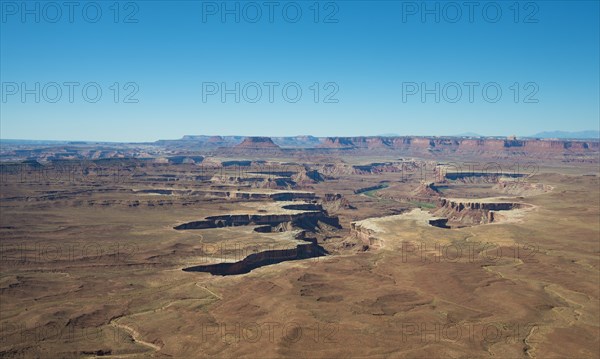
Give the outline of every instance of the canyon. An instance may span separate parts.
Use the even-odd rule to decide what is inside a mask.
[[[591,141],[562,141],[501,139],[388,137],[316,138],[247,138],[239,136],[188,136],[180,140],[146,144],[96,144],[15,145],[0,149],[0,260],[1,270],[0,357],[250,357],[259,350],[269,357],[384,357],[413,358],[416,352],[428,357],[568,357],[594,358],[598,356],[598,215],[598,151]],[[468,327],[469,335],[449,337],[439,328],[458,329]],[[248,336],[268,327],[262,336]]]

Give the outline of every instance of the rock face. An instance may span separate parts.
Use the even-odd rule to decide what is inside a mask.
[[[219,228],[235,226],[262,225],[267,225],[272,227],[276,227],[283,223],[290,223],[295,227],[312,230],[319,226],[319,222],[337,228],[341,228],[338,217],[328,216],[322,209],[318,211],[305,212],[294,214],[277,214],[255,215],[226,215],[206,217],[205,220],[190,222],[174,227],[175,230],[181,230]]]
[[[208,138],[207,143],[217,143],[221,144],[225,141],[222,136],[212,136]]]
[[[528,160],[537,159],[553,159],[570,162],[588,162],[597,163],[600,150],[600,141],[596,139],[587,140],[490,138],[440,137],[417,137],[413,136],[397,137],[375,136],[345,137],[328,137],[320,138],[309,136],[283,137],[260,137],[188,135],[180,139],[155,141],[151,146],[142,148],[120,144],[98,146],[91,143],[81,142],[73,142],[69,144],[47,145],[28,148],[18,145],[9,145],[0,154],[0,161],[21,161],[29,159],[45,162],[52,161],[90,159],[155,159],[163,157],[166,149],[172,154],[200,154],[212,156],[216,153],[239,155],[249,151],[255,154],[265,153],[288,156],[292,154],[311,160],[320,157],[326,159],[333,153],[349,153],[353,155],[389,154],[427,158],[458,155],[471,157],[508,158],[518,156],[527,156]]]
[[[476,210],[480,209],[489,211],[492,210],[496,211],[505,210],[509,210],[522,207],[520,203],[506,202],[490,202],[468,201],[464,201],[448,199],[441,199],[440,203],[442,208],[451,209],[459,212],[465,209],[470,210]]]
[[[240,149],[280,149],[280,147],[273,142],[271,138],[267,137],[247,137],[239,144],[234,147]]]
[[[473,184],[490,183],[498,183],[502,181],[512,180],[515,181],[527,176],[523,174],[501,173],[503,174],[494,173],[493,170],[488,172],[451,172],[445,173],[444,177],[444,181],[448,181]]]
[[[367,228],[359,222],[352,222],[350,230],[351,236],[355,237],[361,241],[364,247],[369,248],[379,248],[381,244],[379,239],[375,236],[376,232],[373,229]]]
[[[321,182],[325,180],[324,176],[317,170],[302,170],[295,174],[291,178],[295,183],[301,186]]]
[[[338,211],[342,209],[349,209],[354,210],[356,209],[342,194],[336,193],[335,194],[331,193],[326,193],[322,201],[324,205],[328,211]]]
[[[390,173],[395,173],[402,172],[403,168],[403,164],[387,162],[388,163],[373,163],[365,165],[357,165],[353,166],[354,174],[367,174]]]
[[[515,202],[500,202],[474,201],[447,199],[441,199],[439,203],[440,207],[434,214],[435,216],[447,218],[449,223],[455,223],[459,225],[475,225],[480,224],[493,223],[496,218],[495,213],[498,211],[506,211],[524,207],[524,204]]]
[[[434,182],[421,182],[419,186],[416,189],[412,191],[412,195],[417,198],[421,197],[426,198],[433,197],[437,197],[441,194],[435,185]]]
[[[297,136],[293,137],[272,137],[274,143],[281,147],[300,148],[314,148],[320,146],[320,141],[317,137],[311,136]]]
[[[246,192],[214,189],[207,191],[200,191],[192,192],[192,194],[203,194],[207,197],[250,200],[264,200],[271,199],[275,201],[313,200],[316,199],[316,194],[309,192],[296,192],[292,191],[286,192],[266,193],[256,192]]]
[[[176,143],[194,142],[206,147],[212,147],[216,145],[226,147],[257,148],[279,148],[278,144],[285,147],[294,148],[312,148],[350,150],[387,150],[402,151],[408,153],[430,152],[453,153],[506,153],[539,154],[544,155],[568,152],[581,153],[600,151],[600,142],[596,140],[536,139],[492,138],[433,137],[423,137],[407,136],[403,137],[371,136],[343,137],[329,137],[319,138],[311,136],[281,137],[276,137],[274,142],[270,137],[247,137],[243,140],[238,136],[184,136],[181,140],[159,141],[159,143],[178,144]]]
[[[599,141],[551,140],[529,139],[524,140],[489,138],[472,139],[455,137],[442,138],[438,137],[328,137],[322,139],[319,148],[326,149],[349,150],[355,151],[360,150],[388,150],[397,151],[407,154],[463,154],[496,156],[517,155],[534,155],[538,157],[559,157],[564,154],[570,154],[576,156],[598,153],[600,146]]]
[[[248,273],[254,269],[264,266],[276,264],[284,261],[297,260],[323,256],[328,253],[322,247],[318,245],[316,241],[309,238],[296,238],[302,239],[308,242],[307,244],[299,244],[294,249],[274,250],[269,250],[249,255],[241,261],[230,263],[221,263],[209,265],[203,265],[186,268],[182,271],[189,272],[207,272],[216,275],[226,276],[229,275],[236,275]]]
[[[327,148],[332,148],[349,149],[356,148],[356,146],[351,139],[352,138],[329,137],[324,139],[323,139],[321,144],[320,147]]]
[[[167,157],[167,162],[171,164],[198,164],[203,162],[204,158],[205,157],[201,156],[170,156],[172,157]]]
[[[232,147],[242,142],[243,137],[237,136],[217,136],[195,135],[187,135],[178,140],[160,140],[156,142],[156,144],[165,145],[169,147],[182,148],[190,148],[215,149],[221,147]]]
[[[428,221],[429,224],[436,227],[448,229],[451,228],[451,227],[447,225],[448,219],[446,218],[439,218],[437,219],[432,219]]]
[[[295,230],[301,230],[294,238],[308,243],[297,244],[295,248],[279,250],[268,250],[251,254],[240,261],[232,263],[227,262],[208,265],[203,265],[186,268],[183,271],[192,272],[206,272],[216,275],[234,275],[247,273],[257,268],[286,261],[303,259],[322,256],[327,254],[326,250],[318,244],[318,237],[321,233],[342,228],[337,217],[329,216],[321,204],[304,202],[282,205],[282,209],[306,212],[286,214],[243,214],[211,216],[200,221],[190,222],[174,227],[177,230],[196,230],[237,226],[255,226],[254,231],[258,233],[285,232]],[[313,236],[308,237],[309,233]]]
[[[453,151],[470,150],[487,150],[520,149],[532,151],[561,151],[566,149],[577,150],[598,149],[598,141],[549,140],[527,139],[522,140],[508,139],[485,138],[479,139],[411,137],[328,137],[321,140],[321,147],[330,148],[365,148],[372,149],[381,148],[406,149],[410,147],[440,149],[444,149]]]

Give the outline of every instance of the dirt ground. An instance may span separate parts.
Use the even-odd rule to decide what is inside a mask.
[[[599,358],[600,336],[600,179],[597,165],[562,167],[552,164],[523,179],[524,186],[498,186],[498,180],[437,181],[439,193],[419,197],[419,187],[426,179],[413,172],[350,173],[322,168],[323,179],[285,188],[258,187],[247,181],[191,180],[189,165],[166,168],[180,179],[167,182],[157,168],[147,168],[121,181],[96,176],[90,180],[4,177],[1,184],[0,227],[0,357],[83,357],[143,358],[148,357],[258,357],[324,358],[339,357],[378,358]],[[261,250],[294,248],[298,242],[283,224],[274,233],[258,233],[249,225],[201,230],[174,230],[177,225],[219,215],[236,214],[272,215],[301,212],[286,210],[269,195],[289,191],[314,193],[316,199],[291,199],[299,203],[322,203],[330,216],[338,217],[341,229],[317,223],[316,238],[329,255],[262,266],[247,274],[223,276],[182,271],[187,267],[202,264],[238,261]],[[441,197],[488,201],[500,197],[531,206],[511,220],[446,229],[427,224]],[[235,192],[258,193],[255,199],[236,198]],[[360,220],[366,231],[352,230],[352,223]],[[326,194],[341,194],[338,198],[325,201]],[[381,188],[361,191],[385,183]]]

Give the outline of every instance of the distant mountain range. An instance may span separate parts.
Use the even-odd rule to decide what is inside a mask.
[[[600,139],[600,131],[588,130],[586,131],[573,132],[561,131],[547,131],[538,133],[527,137],[540,138],[548,138],[571,139]]]
[[[572,132],[564,131],[547,131],[541,132],[528,136],[517,136],[517,138],[521,137],[524,138],[557,139],[600,139],[600,131],[587,130],[585,131]],[[504,137],[502,136],[485,136],[472,132],[466,132],[464,133],[458,134],[450,137]]]
[[[126,159],[138,158],[146,160],[153,159],[165,160],[171,163],[182,163],[186,161],[201,162],[205,156],[219,156],[245,158],[250,155],[287,156],[328,156],[332,154],[362,155],[373,154],[385,154],[397,156],[423,156],[427,157],[446,156],[473,156],[482,157],[528,156],[532,159],[545,158],[563,159],[572,157],[576,161],[597,161],[600,148],[600,139],[575,139],[571,138],[549,139],[534,138],[492,137],[410,136],[392,137],[380,136],[332,137],[296,136],[292,137],[262,137],[189,135],[177,140],[162,140],[150,143],[105,143],[82,141],[55,142],[7,140],[0,140],[0,162],[34,160],[38,162],[71,160]],[[580,133],[549,132],[541,135],[570,137],[577,136],[590,137],[599,133],[592,131]]]
[[[319,146],[326,138],[356,138],[360,137],[369,138],[396,138],[400,137],[427,138],[456,138],[465,137],[499,139],[505,138],[508,136],[486,136],[471,132],[466,132],[458,134],[446,136],[420,136],[400,135],[393,133],[388,133],[377,136],[329,137],[317,137],[309,135],[282,137],[270,137],[275,144],[282,147],[289,147],[310,148]],[[175,145],[179,144],[187,146],[190,143],[197,143],[203,145],[203,147],[230,147],[242,143],[247,136],[219,136],[197,135],[185,135],[181,139],[165,140],[160,140],[153,142],[138,142],[137,144],[156,145]],[[527,136],[515,136],[519,139],[549,139],[600,140],[600,131],[592,130],[573,132],[563,131],[546,131]],[[68,145],[117,144],[120,142],[92,141],[66,141],[44,140],[10,139],[4,139],[0,138],[0,144],[7,145]],[[121,142],[123,143],[136,144],[136,142]]]

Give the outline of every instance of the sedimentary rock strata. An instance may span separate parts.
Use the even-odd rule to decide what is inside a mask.
[[[412,191],[412,195],[417,198],[420,197],[426,198],[431,197],[436,197],[440,196],[440,193],[434,182],[421,182],[417,188],[416,189]]]
[[[476,200],[454,199],[448,199],[442,198],[439,203],[439,208],[433,213],[437,216],[447,218],[449,222],[455,223],[459,225],[472,225],[492,223],[497,219],[496,212],[501,211],[508,211],[529,206],[523,203],[506,201]]]
[[[215,275],[236,275],[248,273],[254,269],[287,261],[305,259],[323,256],[328,253],[313,239],[297,238],[304,240],[309,243],[299,244],[294,248],[286,249],[278,249],[268,250],[257,253],[251,254],[242,260],[231,263],[221,263],[209,265],[201,265],[182,269],[187,272],[206,272]]]
[[[173,228],[177,230],[201,229],[256,225],[264,225],[277,226],[283,223],[291,223],[297,227],[312,227],[313,229],[321,222],[334,227],[340,227],[338,217],[329,216],[322,211],[309,211],[293,214],[267,214],[263,215],[257,214],[251,215],[247,214],[239,215],[224,215],[207,217],[203,220],[184,223]]]
[[[280,147],[273,142],[270,137],[246,137],[243,142],[235,146],[235,148],[242,149],[279,149]]]
[[[415,149],[426,149],[426,148],[453,152],[468,151],[504,151],[508,150],[535,153],[574,151],[584,151],[593,150],[598,151],[599,148],[598,141],[545,140],[531,139],[516,140],[512,139],[502,139],[484,138],[480,139],[409,137],[330,137],[322,139],[321,148],[362,149],[379,149],[383,148],[408,150],[412,148]]]
[[[293,203],[281,205],[281,210],[292,213],[250,214],[230,214],[206,217],[204,220],[185,223],[174,227],[175,230],[196,230],[243,226],[255,226],[254,231],[258,233],[287,232],[294,230],[301,230],[294,238],[308,243],[298,244],[295,248],[278,250],[271,249],[252,254],[240,261],[233,263],[224,263],[196,266],[184,269],[189,272],[206,272],[216,275],[231,275],[247,273],[256,268],[285,261],[322,256],[327,253],[318,243],[316,238],[308,237],[309,232],[314,234],[323,230],[336,229],[342,229],[338,217],[328,215],[320,203]]]

